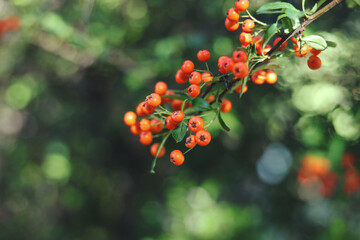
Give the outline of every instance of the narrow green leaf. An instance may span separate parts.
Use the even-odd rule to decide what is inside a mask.
[[[170,95],[164,95],[161,97],[166,98],[173,99],[177,99],[182,100],[189,99],[191,98],[185,95],[176,94],[172,94]]]
[[[221,126],[225,131],[230,131],[230,129],[226,124],[222,118],[221,115],[220,110],[218,113],[218,119]]]
[[[285,12],[286,16],[290,18],[292,20],[296,22],[296,21],[300,21],[300,18],[304,16],[304,13],[296,9],[295,10],[293,9],[286,9]]]
[[[328,47],[330,47],[335,48],[337,45],[335,42],[331,41],[326,41]]]
[[[322,37],[317,35],[309,35],[311,36],[304,37],[302,40],[306,42],[309,46],[321,51],[326,49],[327,48],[327,44],[326,40]]]
[[[177,143],[182,141],[187,131],[187,125],[183,122],[179,123],[179,126],[172,131],[172,135],[174,139]]]
[[[198,97],[197,97],[192,100],[193,106],[192,108],[196,110],[197,111],[204,111],[208,110],[210,105],[209,104],[207,101],[202,98]]]
[[[274,2],[266,4],[260,7],[256,12],[258,14],[268,14],[279,13],[283,13],[285,9],[289,9],[298,10],[291,4],[286,2],[282,2],[278,1],[280,2]]]
[[[150,173],[154,174],[155,172],[154,168],[155,168],[157,160],[157,157],[160,152],[166,141],[170,135],[171,132],[169,132],[162,140],[160,144],[159,145],[158,150],[154,159],[153,158],[152,166],[150,172]]]
[[[266,31],[263,39],[263,49],[269,41],[277,32],[280,28],[280,25],[276,24],[272,24]]]
[[[325,2],[328,0],[321,0],[316,3],[314,5],[310,12],[310,14],[311,14],[315,13],[320,6]]]
[[[283,32],[287,33],[293,31],[294,27],[294,26],[291,19],[289,18],[284,14],[285,17],[283,17],[281,18],[281,22],[283,26],[283,28],[286,30]]]

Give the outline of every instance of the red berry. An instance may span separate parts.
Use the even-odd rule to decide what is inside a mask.
[[[146,98],[146,102],[151,106],[155,108],[161,104],[161,97],[160,95],[156,93],[153,93],[149,95]]]
[[[228,19],[232,21],[238,21],[240,17],[239,11],[235,8],[231,8],[228,10],[227,17]]]
[[[156,83],[155,86],[154,92],[160,95],[160,96],[165,95],[168,88],[167,84],[164,82],[162,81],[160,81]]]
[[[235,31],[239,28],[240,24],[238,21],[232,21],[227,18],[225,20],[225,26],[228,31]]]
[[[185,74],[181,69],[179,70],[178,70],[175,76],[175,79],[178,84],[185,84],[187,81],[188,74]]]
[[[284,43],[279,46],[277,50],[280,51],[284,50],[287,46],[287,42],[285,41]],[[275,46],[279,41],[280,43],[281,38],[282,37],[280,37],[276,38],[273,42],[273,46]]]
[[[190,97],[197,97],[200,93],[201,90],[199,86],[195,84],[191,84],[188,89],[188,93]]]
[[[152,143],[153,138],[152,137],[152,133],[149,131],[142,131],[140,134],[140,143],[144,145],[148,145]]]
[[[210,52],[207,50],[201,50],[197,53],[197,57],[199,61],[204,62],[208,61],[210,57]]]
[[[190,119],[188,123],[188,125],[189,129],[193,132],[197,132],[203,129],[204,128],[204,124],[205,124],[203,119],[202,118],[198,116],[195,116],[191,118]]]
[[[131,126],[135,124],[136,124],[137,116],[134,112],[130,111],[129,111],[125,113],[124,118],[124,122],[127,126]]]
[[[190,84],[194,84],[199,85],[201,83],[202,79],[202,77],[200,73],[196,71],[195,71],[191,73],[189,77],[189,82]]]
[[[182,164],[183,164],[184,160],[184,156],[182,152],[179,150],[173,150],[170,155],[170,160],[173,164],[178,166]]]
[[[242,25],[242,31],[246,33],[250,33],[254,30],[252,30],[255,26],[254,21],[250,19],[246,19],[246,21],[245,19]]]
[[[155,143],[153,144],[152,145],[150,149],[150,152],[152,156],[156,157],[157,151],[158,153],[159,143]],[[160,158],[164,156],[166,151],[164,146],[162,146],[161,150],[160,150],[158,155],[157,158]]]
[[[194,69],[194,63],[192,61],[188,60],[186,60],[186,62],[185,60],[182,66],[181,69],[185,74],[190,74]]]
[[[190,135],[190,136],[186,138],[185,145],[187,148],[192,148],[197,144],[195,139],[195,135]]]
[[[246,11],[248,9],[249,5],[249,1],[247,0],[237,0],[235,3],[235,8],[240,11]]]
[[[201,130],[197,132],[195,136],[197,144],[201,146],[205,146],[209,144],[211,140],[211,135],[208,131],[204,130]]]
[[[273,71],[268,71],[266,74],[266,81],[268,84],[272,84],[276,83],[277,79],[277,74]]]
[[[149,119],[145,118],[144,118],[139,122],[139,126],[141,130],[142,131],[146,131],[150,130],[150,126],[151,124]]]
[[[237,62],[239,63],[235,63],[233,67],[233,70],[232,70],[235,77],[241,79],[247,76],[249,72],[249,68],[248,67],[245,63],[241,62]]]
[[[162,122],[160,122],[162,121],[156,118],[152,119],[151,118],[150,125],[150,131],[153,133],[159,133],[163,130],[163,126],[164,127]]]
[[[177,110],[179,111],[174,111],[171,115],[172,120],[177,123],[181,122],[184,118],[185,115],[184,114],[181,110]]]
[[[234,51],[232,55],[233,58],[235,63],[240,62],[246,62],[248,58],[248,57],[245,51],[240,50],[238,51]]]
[[[307,62],[308,65],[310,69],[311,69],[315,70],[320,68],[321,66],[321,59],[315,55],[311,55],[313,56],[310,56]]]
[[[235,90],[236,92],[240,94],[242,88],[242,84],[240,84]],[[246,85],[245,85],[243,90],[243,94],[248,90],[248,86]]]
[[[232,103],[231,101],[227,99],[223,99],[221,105],[220,111],[225,112],[225,113],[230,111],[232,107]]]
[[[171,117],[171,115],[167,117],[165,121],[167,129],[172,130],[176,128],[177,126],[177,122],[174,121]]]
[[[251,43],[252,43],[253,40],[251,34],[244,32],[242,32],[239,37],[239,41],[240,41],[242,45],[247,46]]]

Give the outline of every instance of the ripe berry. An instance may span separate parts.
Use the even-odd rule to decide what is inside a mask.
[[[345,153],[342,157],[341,161],[341,165],[346,168],[349,168],[354,166],[355,162],[355,158],[354,154],[353,154],[349,152]]]
[[[255,26],[254,21],[250,19],[246,19],[246,21],[245,19],[242,25],[242,31],[246,33],[250,33],[254,30],[252,30]]]
[[[181,108],[183,101],[178,99],[173,99],[171,103],[171,107],[173,111],[181,110]]]
[[[243,62],[237,62],[239,63],[235,63],[233,69],[233,73],[235,77],[241,79],[247,76],[249,72],[249,69],[247,65]]]
[[[271,49],[272,47],[268,44],[264,47],[266,48],[263,48],[261,55],[263,55],[263,56],[267,54]]]
[[[188,60],[186,60],[186,62],[185,60],[182,66],[181,69],[185,74],[190,74],[194,69],[194,63],[192,61]]]
[[[146,118],[142,119],[139,123],[139,124],[141,131],[146,131],[150,130],[150,120]]]
[[[245,51],[240,50],[238,51],[234,51],[232,55],[233,58],[235,63],[240,62],[246,62],[248,58],[248,57]]]
[[[199,52],[198,50],[197,56],[198,60],[202,62],[205,62],[209,60],[210,56],[210,52],[207,50],[200,50]]]
[[[197,97],[200,93],[201,90],[199,86],[195,84],[191,84],[188,88],[188,93],[190,97]]]
[[[297,44],[297,39],[295,37],[291,37],[291,41],[295,44]]]
[[[136,124],[137,116],[133,111],[129,111],[125,113],[124,116],[124,122],[127,126],[131,126],[135,124]]]
[[[205,124],[203,119],[202,118],[198,116],[195,116],[191,118],[190,119],[188,123],[188,126],[191,131],[196,133],[197,132],[203,129]]]
[[[314,55],[317,55],[321,53],[321,51],[313,48],[309,51]]]
[[[146,98],[146,102],[151,106],[155,108],[161,104],[161,97],[160,95],[156,93],[153,93],[149,95]]]
[[[175,76],[175,79],[178,84],[185,84],[187,81],[188,74],[185,74],[181,69],[179,70],[178,70]]]
[[[280,51],[284,50],[287,46],[287,42],[285,41],[284,43],[279,46],[277,50]],[[273,44],[274,47],[281,39],[281,37],[277,37],[279,38],[274,39]]]
[[[136,108],[136,114],[141,117],[146,115],[147,114],[142,111],[142,105],[146,102],[144,101],[140,103]]]
[[[235,8],[240,11],[245,11],[247,10],[249,5],[249,1],[247,0],[237,0],[235,3]]]
[[[178,124],[171,118],[171,115],[167,117],[165,121],[165,122],[167,129],[172,130],[176,128]]]
[[[140,134],[140,143],[144,145],[148,145],[152,143],[153,138],[152,137],[152,133],[149,131],[142,131]]]
[[[239,41],[240,41],[242,45],[247,46],[251,43],[252,43],[253,40],[251,34],[244,32],[242,32],[239,37]]]
[[[235,31],[239,28],[240,24],[238,21],[232,21],[227,18],[225,20],[225,26],[228,31]]]
[[[190,84],[194,84],[199,85],[201,83],[202,79],[202,77],[200,73],[196,71],[195,71],[191,73],[189,78],[189,82]]]
[[[218,63],[219,72],[224,74],[232,71],[233,69],[234,63],[233,59],[230,58],[225,56],[223,56],[219,58]]]
[[[210,102],[211,101],[215,100],[215,99],[214,95],[209,96],[207,99],[206,97],[206,101]]]
[[[159,143],[155,143],[153,144],[152,145],[150,149],[150,152],[152,156],[156,157],[157,151],[158,153]],[[160,150],[158,155],[157,158],[160,158],[164,156],[166,151],[164,146],[162,146],[161,150]]]
[[[319,69],[321,66],[321,59],[315,55],[313,55],[308,59],[307,63],[310,69],[314,69],[312,70]]]
[[[155,111],[155,107],[152,106],[147,103],[147,101],[145,101],[141,103],[141,112],[146,115],[151,114]]]
[[[232,21],[238,21],[240,17],[239,11],[235,8],[231,8],[228,10],[227,17],[228,19]]]
[[[195,137],[197,144],[201,146],[205,146],[209,144],[211,140],[211,135],[208,131],[204,130],[201,130],[197,132]]]
[[[223,99],[221,105],[220,111],[225,112],[225,113],[230,111],[232,107],[232,103],[231,101],[227,99]]]
[[[305,43],[301,49],[299,49],[301,48],[297,45],[294,46],[293,49],[295,52],[294,54],[298,57],[303,57],[307,55],[310,49],[308,45],[306,44]]]
[[[185,145],[187,148],[192,148],[197,144],[195,139],[195,135],[190,135],[190,136],[186,138]]]
[[[272,84],[276,83],[277,79],[277,74],[273,71],[268,71],[266,74],[266,81],[268,84]]]
[[[139,122],[135,123],[134,125],[130,126],[130,131],[131,131],[133,135],[139,135],[141,131],[140,127],[139,126]]]
[[[213,77],[211,74],[212,73],[206,72],[204,72],[200,75],[202,75],[202,80],[206,82],[208,81],[212,81]]]
[[[160,96],[165,95],[168,88],[167,84],[166,83],[162,81],[158,81],[155,85],[155,87],[154,92],[160,95]]]
[[[184,160],[184,156],[182,152],[179,150],[173,150],[170,155],[170,160],[173,164],[178,166],[182,164],[183,164]]]
[[[160,122],[162,121],[156,118],[153,119],[151,119],[150,124],[150,131],[153,133],[160,133],[163,129],[164,127],[162,122]]]
[[[263,70],[260,70],[253,72],[251,76],[251,79],[254,84],[260,85],[264,83],[266,79],[266,72]]]
[[[242,88],[242,84],[240,84],[235,90],[236,92],[240,94]],[[246,85],[245,85],[243,90],[243,94],[248,90],[248,86]]]
[[[181,122],[184,118],[185,115],[184,114],[181,110],[177,110],[179,111],[174,111],[171,115],[172,120],[177,123]]]

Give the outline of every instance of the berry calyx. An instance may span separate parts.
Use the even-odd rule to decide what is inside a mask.
[[[196,133],[197,132],[203,129],[205,125],[204,121],[201,117],[197,116],[195,116],[191,118],[190,119],[188,123],[188,126],[191,131]]]
[[[197,143],[196,144],[195,135],[190,135],[190,136],[186,138],[185,145],[187,148],[191,148],[195,147]]]

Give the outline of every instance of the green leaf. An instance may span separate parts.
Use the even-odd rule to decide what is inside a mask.
[[[326,49],[327,48],[327,44],[325,39],[320,36],[316,35],[309,35],[311,36],[304,37],[302,40],[306,42],[309,46],[322,51]]]
[[[297,10],[292,4],[285,2],[271,2],[273,3],[269,3],[262,6],[255,12],[258,14],[267,14],[280,13],[284,13],[284,12],[286,9],[290,9]]]
[[[293,9],[286,9],[285,12],[286,16],[290,18],[292,20],[296,22],[297,21],[301,22],[300,21],[300,18],[304,16],[304,13],[296,9],[295,10]]]
[[[337,45],[335,42],[331,41],[326,41],[328,47],[330,47],[335,48]]]
[[[155,173],[154,169],[156,165],[157,157],[165,143],[167,139],[170,135],[170,131],[162,140],[160,144],[159,145],[158,150],[154,159],[153,160],[152,165],[152,169],[151,167],[150,173],[154,174]]]
[[[355,8],[360,9],[360,0],[346,0],[347,7],[351,8]]]
[[[179,123],[179,126],[172,131],[172,135],[174,139],[177,143],[182,141],[185,136],[185,135],[187,131],[187,125],[183,122]]]
[[[197,111],[204,111],[208,110],[210,105],[209,104],[207,101],[202,98],[198,97],[197,97],[192,100],[193,106],[192,108],[196,110]]]
[[[189,99],[189,97],[185,95],[176,94],[173,94],[169,95],[164,95],[162,96],[163,98],[176,99],[182,100]]]
[[[263,39],[263,49],[269,41],[277,32],[280,28],[280,25],[276,24],[272,24],[266,31]]]
[[[291,19],[289,18],[284,14],[285,17],[282,17],[281,20],[283,27],[286,30],[283,32],[288,33],[290,32],[293,31],[294,27]],[[281,16],[280,14],[279,18]]]
[[[224,130],[229,131],[230,131],[230,129],[225,123],[221,116],[221,114],[219,110],[218,113],[218,119],[221,126]]]
[[[310,14],[312,14],[317,11],[317,10],[323,3],[327,1],[328,0],[321,0],[316,3],[314,5],[310,12]]]

